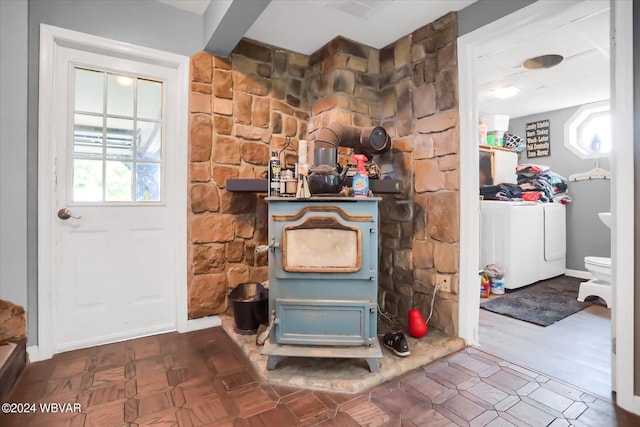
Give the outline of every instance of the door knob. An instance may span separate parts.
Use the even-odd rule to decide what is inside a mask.
[[[70,210],[67,208],[62,208],[57,212],[57,216],[61,219],[63,220],[67,220],[70,218],[79,219],[83,218],[80,216],[76,216],[72,215]]]

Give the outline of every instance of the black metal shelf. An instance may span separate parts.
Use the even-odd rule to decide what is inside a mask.
[[[266,193],[268,189],[267,179],[227,179],[226,184],[227,191],[234,192],[243,192]],[[388,179],[369,179],[370,189],[374,194],[393,194],[402,193],[404,188],[403,181]],[[351,179],[347,178],[344,185],[351,186]]]

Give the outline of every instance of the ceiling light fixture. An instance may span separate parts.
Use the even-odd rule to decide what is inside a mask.
[[[500,99],[506,99],[514,96],[518,94],[520,90],[520,89],[512,85],[508,85],[510,86],[507,86],[490,91],[490,94]]]
[[[116,80],[119,85],[124,87],[128,87],[132,86],[134,82],[133,78],[119,75],[119,76],[116,77]]]
[[[563,55],[553,54],[549,54],[536,57],[530,58],[526,60],[522,63],[523,68],[531,70],[544,69],[548,69],[560,64],[564,59]]]

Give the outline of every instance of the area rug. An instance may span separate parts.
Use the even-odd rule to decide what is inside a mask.
[[[593,303],[587,302],[578,302],[577,298],[581,279],[563,276],[535,283],[524,288],[511,291],[504,295],[481,303],[480,307],[486,310],[542,326],[547,326],[586,308]]]

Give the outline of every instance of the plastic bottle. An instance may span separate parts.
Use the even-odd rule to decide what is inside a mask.
[[[486,145],[488,144],[487,131],[487,126],[483,121],[479,121],[479,144],[482,145]]]
[[[269,163],[269,196],[274,197],[278,197],[280,194],[280,174],[281,170],[280,161],[277,152],[273,151],[270,158]]]
[[[308,176],[308,164],[307,155],[308,145],[306,140],[300,140],[298,144],[298,161],[296,164],[296,172],[294,177],[299,180],[301,176]]]
[[[359,154],[355,154],[351,157],[357,161],[357,166],[356,173],[353,177],[352,186],[352,192],[354,197],[367,197],[369,192],[369,180],[368,173],[363,163],[368,159],[365,155]]]
[[[482,274],[481,278],[480,295],[483,299],[489,297],[490,293],[490,278],[487,274]]]
[[[491,278],[491,282],[490,289],[491,294],[496,294],[500,295],[505,293],[504,286],[502,279]]]

